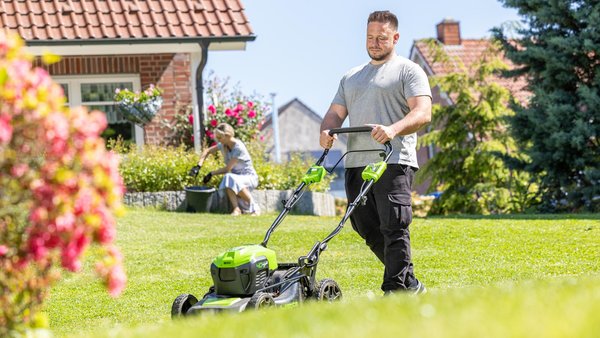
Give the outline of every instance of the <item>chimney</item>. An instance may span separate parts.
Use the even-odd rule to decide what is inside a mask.
[[[443,21],[436,25],[437,31],[437,39],[441,42],[446,45],[461,45],[460,29],[459,22],[454,20],[450,18],[443,19]]]

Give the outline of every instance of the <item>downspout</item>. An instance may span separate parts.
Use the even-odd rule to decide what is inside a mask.
[[[203,96],[204,91],[203,82],[203,72],[207,63],[208,51],[210,42],[206,41],[199,42],[201,49],[201,59],[196,71],[196,86],[197,108],[197,116],[194,116],[194,133],[193,131],[194,139],[194,146],[195,152],[199,154],[201,151],[202,142],[204,139],[204,116],[203,107],[204,103]]]

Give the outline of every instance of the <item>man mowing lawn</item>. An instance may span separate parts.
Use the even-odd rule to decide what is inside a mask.
[[[366,46],[370,62],[351,69],[340,82],[338,91],[321,125],[320,145],[325,148],[330,148],[335,140],[328,133],[330,129],[340,127],[347,116],[351,127],[367,125],[374,127],[370,135],[360,134],[348,134],[348,150],[352,151],[377,148],[377,143],[383,144],[390,141],[395,151],[390,160],[387,170],[367,195],[366,204],[358,207],[350,218],[353,227],[379,259],[385,266],[382,288],[385,294],[397,291],[421,293],[426,291],[425,287],[415,276],[411,259],[409,225],[412,221],[411,193],[414,174],[418,167],[416,155],[417,131],[431,121],[431,92],[425,72],[415,63],[396,54],[394,48],[399,38],[397,17],[389,11],[378,11],[370,14],[368,20]],[[356,152],[348,154],[346,161],[345,184],[348,201],[354,200],[360,191],[363,183],[361,174],[367,164],[376,161],[378,154],[371,152]]]

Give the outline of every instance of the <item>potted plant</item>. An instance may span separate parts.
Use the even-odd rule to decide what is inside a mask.
[[[149,123],[160,109],[163,101],[162,96],[162,91],[157,87],[151,84],[148,88],[141,92],[134,92],[128,89],[116,89],[114,99],[117,103],[117,110],[123,114],[125,118],[134,123],[141,125]]]

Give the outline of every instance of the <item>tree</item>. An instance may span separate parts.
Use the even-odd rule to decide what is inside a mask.
[[[438,150],[434,156],[424,166],[419,174],[418,178],[431,177],[431,188],[440,189],[443,193],[433,206],[431,213],[500,213],[525,210],[535,198],[536,185],[528,183],[528,175],[505,166],[502,157],[507,155],[520,156],[514,141],[507,132],[506,118],[514,114],[507,106],[512,97],[509,90],[494,82],[494,77],[499,71],[507,68],[500,58],[499,46],[493,43],[469,69],[458,59],[452,59],[438,44],[435,40],[429,40],[428,49],[432,54],[434,62],[442,63],[445,69],[449,70],[447,74],[431,77],[432,86],[436,86],[453,100],[453,104],[444,106],[436,103],[433,108],[432,130],[419,139],[420,144],[435,144]]]
[[[514,71],[507,72],[507,76],[526,76],[529,84],[528,88],[532,94],[531,100],[525,105],[514,104],[515,115],[511,122],[515,138],[524,148],[531,160],[520,164],[528,171],[541,179],[544,211],[576,211],[585,210],[595,212],[600,211],[600,143],[598,139],[600,124],[600,3],[596,0],[557,0],[549,1],[503,0],[505,7],[517,8],[525,24],[517,29],[517,39],[509,39],[506,29],[494,28],[494,35],[502,42],[507,57],[520,67]]]

